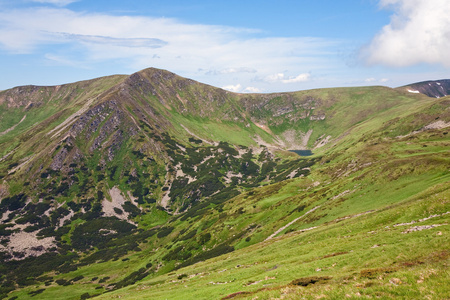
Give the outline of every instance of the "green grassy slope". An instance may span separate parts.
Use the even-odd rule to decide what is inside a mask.
[[[335,298],[368,296],[441,299],[448,296],[448,239],[450,160],[448,130],[450,119],[448,98],[435,99],[382,87],[329,89],[266,95],[237,95],[184,79],[166,71],[149,69],[127,77],[111,77],[83,83],[86,89],[71,98],[61,98],[58,103],[71,103],[67,108],[61,104],[52,110],[52,101],[37,100],[36,114],[42,115],[35,126],[25,126],[27,118],[4,136],[0,148],[6,156],[0,161],[2,212],[1,245],[8,245],[9,239],[20,231],[36,233],[42,238],[55,237],[55,249],[36,258],[14,261],[1,248],[1,291],[4,297],[24,299],[84,299],[98,294],[99,298],[154,299],[218,299],[225,297],[269,299],[282,297],[288,299],[324,297]],[[120,189],[125,202],[114,208],[116,218],[101,216],[102,205],[113,200],[115,187]],[[281,150],[291,146],[312,148],[321,140],[329,140],[310,157],[302,158]],[[3,106],[2,117],[27,105],[25,101],[16,108]],[[76,85],[67,85],[65,95],[75,94]],[[20,115],[3,127],[9,128],[24,117]],[[67,127],[63,121],[81,109]],[[310,131],[310,139],[299,142]]]
[[[449,254],[448,223],[450,215],[449,186],[450,174],[448,168],[450,158],[448,132],[445,128],[420,132],[408,137],[385,137],[381,142],[376,134],[372,140],[357,143],[345,153],[322,165],[316,165],[309,179],[297,179],[276,187],[278,194],[270,195],[269,187],[258,190],[250,197],[238,197],[231,201],[227,211],[245,211],[243,217],[220,223],[240,227],[249,219],[260,223],[271,222],[269,227],[262,226],[242,240],[241,245],[250,237],[248,244],[255,239],[257,243],[244,249],[161,276],[156,276],[124,290],[115,292],[105,297],[120,296],[127,299],[164,298],[183,299],[206,298],[219,299],[237,292],[235,298],[261,299],[284,298],[295,299],[299,297],[314,298],[318,296],[337,298],[366,296],[388,298],[422,298],[441,299],[450,296],[446,282],[449,278],[448,270]],[[278,238],[264,242],[261,236],[266,236],[315,207],[319,207],[285,229]],[[295,212],[295,206],[302,206],[302,212]],[[432,116],[446,119],[445,113]],[[419,113],[427,115],[431,111],[423,110]],[[311,184],[312,178],[320,184]],[[409,119],[417,123],[417,117]],[[349,163],[345,157],[353,158]]]
[[[169,225],[175,228],[164,240],[152,240],[140,245],[142,251],[128,256],[126,261],[107,262],[83,267],[76,272],[54,277],[70,279],[79,274],[90,274],[81,280],[83,288],[76,284],[61,288],[53,283],[42,293],[42,297],[56,297],[60,293],[72,289],[78,293],[73,299],[84,293],[97,294],[96,288],[105,285],[91,278],[99,274],[110,277],[125,277],[127,273],[119,271],[126,266],[130,271],[147,270],[148,262],[153,259],[162,264],[157,273],[153,265],[149,267],[153,272],[136,285],[105,294],[103,298],[119,297],[127,299],[195,299],[218,299],[237,292],[245,292],[238,297],[249,298],[270,299],[283,296],[293,300],[299,297],[315,298],[318,294],[333,298],[354,297],[361,295],[378,296],[386,298],[420,298],[429,296],[433,299],[447,298],[448,264],[449,253],[448,226],[450,204],[448,164],[442,162],[449,159],[448,150],[411,156],[406,161],[404,153],[414,148],[397,147],[405,140],[394,138],[384,140],[383,147],[390,148],[391,158],[378,159],[380,149],[369,145],[352,153],[354,158],[371,157],[375,163],[359,169],[356,165],[346,165],[352,169],[343,169],[339,161],[315,165],[312,174],[307,178],[299,178],[252,190],[226,202],[221,213],[211,208],[202,215],[192,218],[170,221]],[[179,240],[192,230],[197,233],[188,243],[198,242],[201,237],[211,233],[211,240],[222,235],[239,237],[231,242],[238,250],[195,265],[167,272],[171,267],[161,258],[183,242]],[[435,130],[416,135],[416,139],[448,147],[445,131]],[[264,241],[267,237],[295,219],[298,219],[273,239]],[[290,284],[299,278],[307,287]],[[313,284],[310,277],[319,277],[319,283]],[[26,289],[19,294],[26,298],[30,289]],[[161,249],[159,245],[170,245],[170,249]],[[428,165],[434,160],[440,163]]]
[[[448,264],[449,256],[448,219],[449,199],[448,185],[444,187],[440,185],[415,198],[401,201],[395,206],[384,208],[379,211],[337,222],[331,222],[305,232],[295,231],[275,240],[259,243],[249,247],[166,275],[143,281],[133,286],[105,295],[99,299],[118,297],[125,299],[219,299],[238,292],[242,294],[232,298],[243,299],[275,299],[281,297],[285,299],[296,299],[300,298],[315,299],[318,295],[327,298],[356,298],[361,296],[391,298],[418,298],[445,299],[448,295]],[[434,215],[438,215],[428,220],[408,225],[394,226],[406,222],[417,221]],[[404,233],[417,226],[427,229]],[[427,198],[427,204],[423,203]]]

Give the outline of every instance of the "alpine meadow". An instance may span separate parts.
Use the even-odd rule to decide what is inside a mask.
[[[129,75],[116,75],[56,86],[23,86],[0,91],[0,299],[344,299],[374,298],[387,299],[449,299],[450,229],[450,80],[427,81],[396,88],[380,86],[329,88],[280,93],[235,93],[187,79],[165,70],[151,68]]]

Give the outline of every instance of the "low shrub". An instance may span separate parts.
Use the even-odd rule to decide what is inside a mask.
[[[292,285],[305,286],[306,286],[317,283],[323,283],[333,278],[329,276],[318,277],[320,276],[313,276],[311,277],[306,277],[293,280],[290,284]]]
[[[131,285],[135,283],[140,280],[144,279],[145,277],[149,275],[145,268],[142,268],[132,273],[120,281],[116,283],[113,284],[115,289],[119,289],[129,285]]]
[[[32,291],[28,293],[28,294],[32,296],[32,297],[42,293],[46,290],[44,289],[37,289],[39,290]]]
[[[99,281],[99,283],[104,283],[109,279],[111,278],[108,276],[105,277],[101,278]]]
[[[200,261],[206,260],[215,257],[231,252],[235,250],[234,247],[224,243],[223,243],[210,250],[201,253],[196,256],[192,257],[176,267],[175,269],[178,269],[191,265]]]
[[[376,278],[379,274],[388,273],[392,273],[396,271],[396,269],[392,268],[374,268],[372,269],[367,269],[361,270],[360,275],[360,277],[367,278],[372,278],[370,279]]]
[[[170,227],[165,227],[161,228],[157,234],[157,237],[160,238],[166,237],[168,235],[173,231],[174,227],[172,227],[168,226]]]

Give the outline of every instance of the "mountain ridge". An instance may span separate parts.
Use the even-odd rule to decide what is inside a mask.
[[[367,87],[320,89],[287,93],[259,94],[236,94],[184,78],[165,70],[147,69],[131,75],[111,76],[54,87],[26,87],[0,92],[0,131],[7,133],[0,135],[1,265],[1,297],[82,299],[90,296],[127,296],[125,291],[131,288],[136,296],[145,284],[161,286],[162,295],[147,289],[143,298],[177,298],[170,289],[183,282],[193,282],[198,291],[212,291],[192,297],[221,298],[243,289],[262,294],[252,287],[254,282],[272,280],[275,291],[296,278],[281,265],[289,266],[305,276],[312,276],[320,266],[305,270],[295,264],[271,257],[281,276],[270,273],[270,279],[259,279],[258,260],[250,263],[244,256],[247,248],[262,258],[267,254],[258,252],[266,245],[273,251],[280,245],[299,238],[325,249],[319,240],[328,234],[337,246],[322,254],[337,263],[340,256],[345,255],[366,265],[392,263],[396,253],[391,248],[388,258],[370,245],[353,253],[341,237],[349,234],[343,227],[359,233],[358,224],[365,224],[363,235],[375,230],[394,245],[398,229],[382,232],[382,227],[405,223],[435,215],[431,225],[439,225],[441,243],[429,248],[420,245],[421,240],[431,241],[423,231],[398,246],[403,252],[412,246],[418,254],[408,253],[417,260],[426,262],[416,268],[442,268],[448,251],[445,246],[447,213],[449,209],[448,132],[450,125],[449,101],[447,97],[435,99],[403,90],[384,87]],[[341,272],[359,284],[366,279],[363,265],[351,264],[360,276],[340,265],[336,274],[330,266],[325,273],[339,281]],[[227,258],[231,261],[245,260],[253,275],[238,271],[221,275],[220,264],[226,264]],[[212,267],[215,283],[222,282],[228,289],[213,288],[195,275],[204,264]],[[288,151],[294,149],[313,149],[313,156],[301,157]],[[433,254],[440,250],[444,258],[428,262],[425,257]],[[303,253],[309,247],[295,242],[294,248]],[[368,251],[376,252],[373,261],[363,257]],[[397,272],[411,272],[403,267],[394,266]],[[383,244],[373,236],[368,243]],[[445,275],[439,272],[439,280],[445,281]],[[413,295],[422,295],[418,286]],[[383,216],[384,225],[377,220],[378,216]]]
[[[0,90],[0,92],[4,92],[17,89],[26,88],[58,88],[64,86],[75,84],[81,84],[99,80],[107,78],[117,77],[121,77],[125,79],[135,76],[139,74],[146,74],[150,73],[154,75],[152,78],[154,79],[158,78],[163,78],[166,80],[172,78],[176,78],[186,80],[186,82],[201,84],[205,86],[213,87],[216,89],[220,89],[232,94],[246,95],[259,94],[279,94],[294,93],[299,91],[281,92],[253,93],[237,93],[213,86],[209,84],[200,82],[189,78],[183,77],[165,69],[161,69],[153,67],[149,67],[128,75],[126,74],[122,74],[108,75],[90,79],[81,80],[69,83],[58,84],[52,85],[33,85],[35,84],[17,86],[9,88],[4,90]],[[435,80],[427,80],[413,83],[405,85],[398,87],[392,87],[392,89],[399,89],[416,85],[427,85],[431,83],[439,84],[437,83],[441,83],[447,84],[450,79],[439,79]],[[330,89],[341,88],[339,87],[332,87],[328,88],[316,88],[304,90],[298,90],[301,91],[308,91],[322,89]],[[390,87],[380,85],[379,87],[385,87],[390,88]],[[165,73],[164,77],[160,76]]]

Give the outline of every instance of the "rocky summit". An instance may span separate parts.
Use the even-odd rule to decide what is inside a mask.
[[[356,298],[360,297],[445,299],[450,296],[448,285],[450,194],[450,111],[449,80],[431,81],[395,88],[381,86],[319,89],[286,93],[258,94],[237,94],[181,77],[168,71],[151,68],[129,75],[117,75],[52,87],[25,86],[0,91],[0,299],[113,299],[243,299]]]

